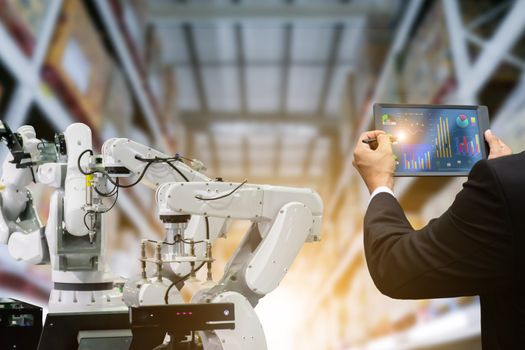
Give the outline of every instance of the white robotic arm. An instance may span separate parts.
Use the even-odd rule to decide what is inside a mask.
[[[88,213],[86,205],[87,183],[86,178],[79,167],[86,167],[86,159],[80,159],[80,154],[86,150],[92,151],[91,132],[88,126],[78,123],[70,125],[63,134],[57,134],[53,143],[38,139],[32,126],[23,126],[14,134],[5,123],[0,123],[0,137],[7,145],[11,153],[3,164],[0,225],[0,243],[7,243],[9,252],[13,258],[35,264],[50,262],[52,269],[52,279],[54,286],[50,296],[49,307],[51,312],[64,311],[100,310],[106,307],[123,307],[120,297],[113,298],[110,294],[113,288],[113,277],[107,270],[105,262],[105,234],[102,223],[103,218],[98,216],[91,228],[86,225],[85,217]],[[31,192],[26,188],[32,181],[56,188],[51,198],[47,224],[44,228],[32,203]],[[99,202],[101,208],[104,204]]]
[[[135,179],[155,191],[159,186],[169,183],[204,182],[213,181],[200,171],[205,168],[199,160],[191,159],[191,167],[185,164],[179,156],[169,156],[150,147],[125,138],[114,138],[106,141],[102,148],[102,153],[104,169],[116,173],[122,172],[123,167],[139,178]],[[207,238],[213,243],[219,237],[225,233],[227,229],[224,218],[211,218],[207,220],[202,216],[192,216],[184,230],[184,237],[189,240],[201,241]],[[176,254],[175,249],[176,234],[170,227],[171,223],[165,223],[166,229],[165,242],[170,243],[165,247],[165,251],[172,256]],[[185,276],[191,271],[190,262],[174,262],[170,264],[173,272],[178,276]],[[195,257],[204,258],[206,251],[205,245],[195,245]],[[182,255],[190,253],[188,245],[180,245]]]
[[[197,160],[191,160],[198,166],[194,169],[179,161],[177,157],[171,157],[163,153],[131,140],[123,138],[114,138],[106,141],[102,148],[103,161],[105,169],[116,169],[120,167],[125,167],[134,174],[139,175],[144,172],[143,177],[139,180],[144,184],[155,191],[159,185],[171,182],[179,182],[212,181],[207,176],[199,172],[201,164],[197,164]],[[147,171],[144,170],[147,166]],[[169,162],[162,160],[169,160]]]
[[[322,215],[322,201],[319,195],[310,189],[294,188],[266,185],[240,184],[221,182],[207,182],[205,183],[171,183],[159,187],[157,194],[160,215],[173,215],[186,214],[221,218],[250,220],[258,229],[261,240],[250,258],[245,261],[246,269],[244,276],[248,287],[255,293],[263,295],[275,289],[305,242],[319,240]]]
[[[10,255],[17,260],[22,260],[34,264],[45,263],[48,259],[48,253],[43,228],[33,203],[31,191],[27,187],[30,183],[38,181],[36,172],[44,161],[56,161],[56,155],[53,150],[54,144],[51,149],[42,141],[36,138],[35,129],[30,126],[23,126],[13,133],[6,124],[0,122],[0,137],[7,145],[11,152],[6,158],[2,166],[2,172],[0,202],[0,244],[7,244]]]
[[[157,194],[160,215],[173,216],[186,214],[231,219],[243,219],[252,221],[252,225],[241,244],[225,268],[225,273],[218,285],[195,296],[192,302],[233,302],[235,306],[236,329],[232,331],[203,332],[201,336],[205,343],[205,348],[229,350],[248,349],[266,349],[264,333],[253,309],[262,297],[276,288],[287,272],[305,241],[319,241],[323,206],[320,196],[312,190],[264,185],[258,185],[215,182],[205,183],[179,183],[167,184],[159,187]]]

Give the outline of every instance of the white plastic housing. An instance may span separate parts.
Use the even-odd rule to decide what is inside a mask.
[[[60,163],[46,163],[39,166],[38,173],[38,181],[43,184],[56,188],[60,188],[62,180],[62,167]]]
[[[76,123],[69,126],[64,133],[68,158],[67,169],[67,173],[65,181],[64,214],[66,228],[69,233],[76,236],[83,236],[88,234],[88,230],[83,223],[85,212],[83,208],[86,201],[86,181],[85,177],[78,168],[78,159],[82,152],[88,149],[92,150],[92,137],[90,128],[86,125],[81,123]],[[80,164],[84,170],[87,166],[89,155],[85,154],[82,158]]]
[[[261,242],[248,266],[245,276],[248,287],[258,294],[266,294],[275,289],[283,278],[302,247],[312,228],[312,215],[310,209],[303,204],[297,202],[293,202],[285,205],[279,212],[265,239]]]
[[[41,263],[45,255],[44,248],[42,244],[41,234],[40,229],[27,234],[19,232],[15,232],[11,234],[8,244],[8,252],[15,260],[22,261],[32,264],[37,264]]]

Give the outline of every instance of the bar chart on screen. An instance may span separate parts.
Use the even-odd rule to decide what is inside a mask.
[[[404,170],[432,170],[431,153],[431,146],[423,144],[421,145],[413,145],[409,148],[402,150],[402,154],[401,165]]]
[[[473,137],[469,137],[465,136],[461,137],[455,137],[455,143],[457,154],[461,155],[470,156],[476,156],[480,154],[480,143],[479,134],[475,134]]]
[[[452,157],[452,151],[450,139],[450,130],[448,118],[443,118],[441,115],[439,118],[439,122],[436,122],[437,135],[434,141],[435,147],[435,154],[437,158],[448,158]]]

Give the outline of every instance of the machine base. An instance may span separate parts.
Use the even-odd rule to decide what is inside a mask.
[[[7,298],[8,299],[0,298],[0,349],[35,350],[42,330],[42,308],[13,299]]]
[[[170,340],[163,349],[172,350],[179,349],[190,350],[203,349],[192,338],[196,331],[223,329],[235,329],[235,315],[234,304],[228,303],[221,304],[186,304],[164,305],[133,307],[127,312],[48,313],[37,350],[72,350],[76,349],[119,350],[140,350],[153,349],[164,343],[166,338]]]

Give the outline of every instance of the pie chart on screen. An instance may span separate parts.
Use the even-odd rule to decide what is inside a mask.
[[[460,114],[456,119],[456,124],[461,128],[466,128],[469,124],[468,118],[466,115],[462,114]]]

